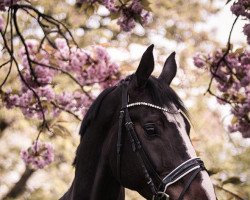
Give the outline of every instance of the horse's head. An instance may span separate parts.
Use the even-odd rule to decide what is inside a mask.
[[[69,190],[64,195],[60,200],[80,200],[84,199],[99,200],[99,199],[120,200],[124,199],[124,187],[138,191],[141,195],[148,199],[161,200],[167,199],[176,200],[215,200],[216,198],[212,184],[202,162],[197,156],[189,138],[190,126],[187,113],[181,101],[174,91],[170,87],[172,80],[175,76],[177,67],[175,62],[174,53],[169,56],[164,65],[162,72],[158,78],[151,76],[154,67],[153,48],[152,44],[143,55],[136,73],[128,77],[117,85],[102,92],[89,109],[83,121],[80,132],[81,136],[81,141],[78,147],[75,160],[75,178]]]
[[[216,199],[213,187],[207,173],[201,160],[197,158],[196,154],[189,137],[190,126],[187,113],[182,102],[170,86],[172,80],[176,74],[175,52],[171,54],[166,61],[159,77],[155,78],[151,74],[154,68],[153,45],[151,45],[143,55],[136,73],[123,80],[117,87],[119,94],[121,110],[119,120],[116,121],[111,129],[112,135],[110,144],[114,144],[109,157],[112,173],[122,186],[138,191],[143,196],[148,199],[152,199],[154,195],[158,193],[153,199],[164,199],[167,195],[174,200],[178,199],[193,200],[214,200]]]

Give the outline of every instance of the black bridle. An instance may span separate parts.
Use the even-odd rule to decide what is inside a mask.
[[[153,194],[153,200],[165,199],[168,200],[169,196],[166,192],[168,187],[182,178],[186,175],[192,173],[184,187],[178,199],[178,200],[182,200],[185,194],[192,182],[200,171],[205,170],[204,162],[198,157],[187,160],[177,167],[166,176],[162,180],[158,173],[154,169],[143,148],[135,130],[133,122],[131,120],[128,110],[129,107],[138,106],[146,106],[161,110],[172,114],[176,114],[180,112],[179,110],[174,112],[166,110],[167,109],[148,103],[142,102],[138,102],[129,104],[128,95],[128,89],[129,79],[128,79],[121,82],[122,92],[122,106],[120,111],[117,144],[117,175],[120,182],[121,180],[121,158],[122,136],[122,131],[124,126],[127,132],[130,141],[133,152],[135,152],[141,167],[147,183],[149,186]]]

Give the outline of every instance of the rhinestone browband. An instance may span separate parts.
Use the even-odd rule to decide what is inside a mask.
[[[171,111],[162,107],[149,103],[143,102],[134,102],[136,103],[131,103],[127,105],[127,108],[137,106],[142,106],[140,105],[151,107],[162,111],[165,112],[172,114],[177,114],[181,112],[181,110],[179,109],[176,111]]]

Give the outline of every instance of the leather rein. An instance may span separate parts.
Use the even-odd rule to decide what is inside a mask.
[[[167,175],[162,179],[153,167],[148,157],[143,148],[135,130],[129,114],[128,108],[136,106],[145,106],[154,108],[172,114],[176,114],[181,112],[180,110],[176,111],[170,111],[164,108],[149,103],[143,102],[137,102],[129,104],[128,94],[128,90],[129,78],[128,80],[124,80],[120,83],[122,88],[122,106],[120,111],[119,120],[119,124],[117,142],[117,172],[118,180],[121,181],[121,161],[122,139],[123,127],[125,127],[126,133],[128,135],[131,145],[133,151],[136,155],[144,175],[146,181],[150,188],[152,192],[153,196],[152,200],[169,200],[169,196],[166,192],[167,188],[188,174],[192,173],[184,187],[178,199],[178,200],[182,200],[189,187],[196,176],[201,170],[206,170],[203,162],[199,157],[192,158],[184,162],[173,170]]]

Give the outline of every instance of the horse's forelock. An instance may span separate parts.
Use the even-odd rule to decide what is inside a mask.
[[[177,108],[181,110],[188,118],[189,120],[189,114],[183,102],[177,94],[170,86],[161,84],[161,82],[156,78],[152,76],[151,76],[149,80],[148,79],[147,87],[154,103],[154,104],[158,105],[162,107],[166,107],[170,110],[174,110],[173,105]]]

